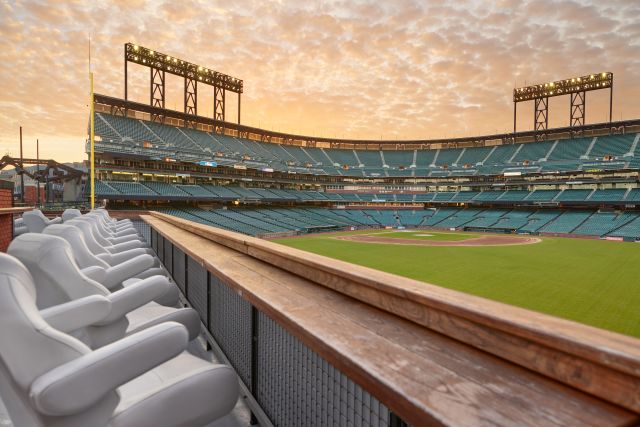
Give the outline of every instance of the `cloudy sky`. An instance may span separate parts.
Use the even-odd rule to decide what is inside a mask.
[[[0,154],[18,154],[18,126],[24,126],[25,155],[35,155],[35,138],[41,139],[41,155],[64,161],[83,159],[88,116],[88,71],[89,33],[96,92],[123,97],[123,43],[130,41],[244,79],[242,113],[243,123],[280,131],[334,137],[389,139],[454,137],[506,131],[512,129],[512,87],[604,71],[615,73],[614,119],[640,118],[640,2],[636,0],[578,1],[563,0],[519,1],[344,0],[340,1],[193,0],[43,1],[0,0]],[[130,65],[130,93],[134,100],[148,101],[148,70]],[[587,97],[587,122],[599,122],[607,119],[607,94],[590,93]],[[552,127],[568,124],[569,98],[558,98],[550,103]],[[167,108],[182,108],[182,81],[168,78]],[[518,129],[532,128],[532,104],[521,104]],[[199,113],[211,116],[212,93],[200,92]]]

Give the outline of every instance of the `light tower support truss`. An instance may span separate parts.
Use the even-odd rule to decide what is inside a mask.
[[[225,120],[225,92],[224,88],[214,87],[214,104],[213,108],[214,114],[213,118],[217,121],[224,122]],[[224,130],[220,126],[216,127],[216,132],[220,132]]]
[[[573,127],[579,127],[585,125],[586,99],[586,91],[581,91],[583,92],[570,93],[570,125],[573,129]]]
[[[197,116],[197,80],[190,78],[184,77],[184,111],[187,115]],[[195,128],[197,123],[193,120],[185,121],[185,126],[188,127]]]
[[[165,87],[165,72],[156,68],[150,68],[150,104],[151,106],[163,109],[165,108]],[[153,122],[164,123],[164,116],[155,114],[151,118]]]
[[[541,98],[536,98],[534,101],[534,129],[536,133],[536,139],[544,139],[548,128],[548,97],[543,97]]]
[[[225,93],[229,91],[238,94],[238,124],[240,124],[240,100],[243,89],[243,80],[239,79],[175,57],[127,42],[124,46],[124,66],[125,76],[124,87],[125,101],[128,101],[128,63],[130,62],[150,68],[150,106],[165,109],[165,74],[167,73],[179,76],[184,78],[184,113],[197,116],[197,107],[198,85],[213,86],[214,92],[213,119],[219,121],[225,121],[226,97]],[[162,122],[165,117],[157,115],[152,120]],[[225,128],[220,126],[220,130]]]
[[[579,134],[579,129],[585,126],[586,108],[586,92],[605,89],[609,89],[609,124],[612,120],[613,86],[613,73],[609,72],[594,74],[513,89],[514,113],[514,135],[516,134],[517,116],[517,104],[521,102],[534,101],[534,130],[536,139],[543,139],[548,128],[549,111],[548,104],[548,99],[552,97],[570,95],[569,127]]]

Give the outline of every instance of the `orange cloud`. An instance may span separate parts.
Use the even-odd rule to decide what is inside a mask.
[[[65,160],[83,160],[88,116],[88,37],[91,33],[96,92],[117,96],[123,96],[122,50],[125,42],[130,41],[166,52],[244,79],[243,123],[281,131],[335,137],[388,139],[449,137],[508,131],[512,125],[512,86],[607,70],[615,73],[614,119],[640,117],[640,73],[640,4],[635,0],[602,2],[545,0],[525,2],[510,0],[496,2],[464,1],[448,3],[403,0],[391,2],[359,1],[306,2],[241,0],[233,2],[188,0],[183,2],[159,1],[0,1],[0,62],[0,152],[18,154],[18,125],[25,128],[25,155],[35,155],[35,138],[41,139],[41,156]],[[147,101],[148,73],[141,68],[130,67],[130,98]],[[605,120],[609,108],[604,96],[588,94],[587,119],[592,122]],[[568,101],[560,100],[551,104],[551,126],[562,126],[568,122]],[[173,79],[168,89],[167,107],[182,106],[181,81]],[[519,129],[532,128],[531,106],[521,106]],[[202,114],[211,114],[211,94],[203,90],[199,107]]]

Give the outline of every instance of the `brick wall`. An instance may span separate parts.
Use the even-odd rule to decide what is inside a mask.
[[[35,185],[25,185],[25,194],[24,196],[26,205],[33,206],[37,204],[37,190]],[[45,202],[45,190],[44,185],[40,185],[40,202],[43,203]]]
[[[0,215],[0,252],[5,252],[12,239],[13,229],[13,223],[12,214],[7,215]],[[5,208],[12,207],[12,195],[13,191],[12,188],[0,188],[0,208]]]

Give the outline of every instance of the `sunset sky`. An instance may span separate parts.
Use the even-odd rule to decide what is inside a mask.
[[[640,118],[640,0],[576,1],[408,1],[266,1],[262,0],[100,1],[24,1],[0,0],[0,154],[18,155],[18,127],[24,126],[25,156],[35,156],[35,139],[41,140],[41,156],[63,161],[83,160],[88,118],[88,76],[89,34],[96,93],[123,97],[123,43],[130,41],[243,79],[242,119],[245,124],[286,132],[332,137],[401,139],[469,136],[512,130],[512,87],[604,71],[614,72],[614,120]],[[148,103],[148,70],[130,65],[130,98]],[[606,121],[608,112],[608,93],[587,95],[587,122]],[[550,126],[568,125],[569,98],[563,97],[550,102]],[[167,107],[182,109],[182,80],[168,78]],[[519,130],[532,128],[532,103],[520,104]],[[200,94],[199,114],[212,115],[212,89]],[[230,102],[231,117],[235,121],[235,102]]]

